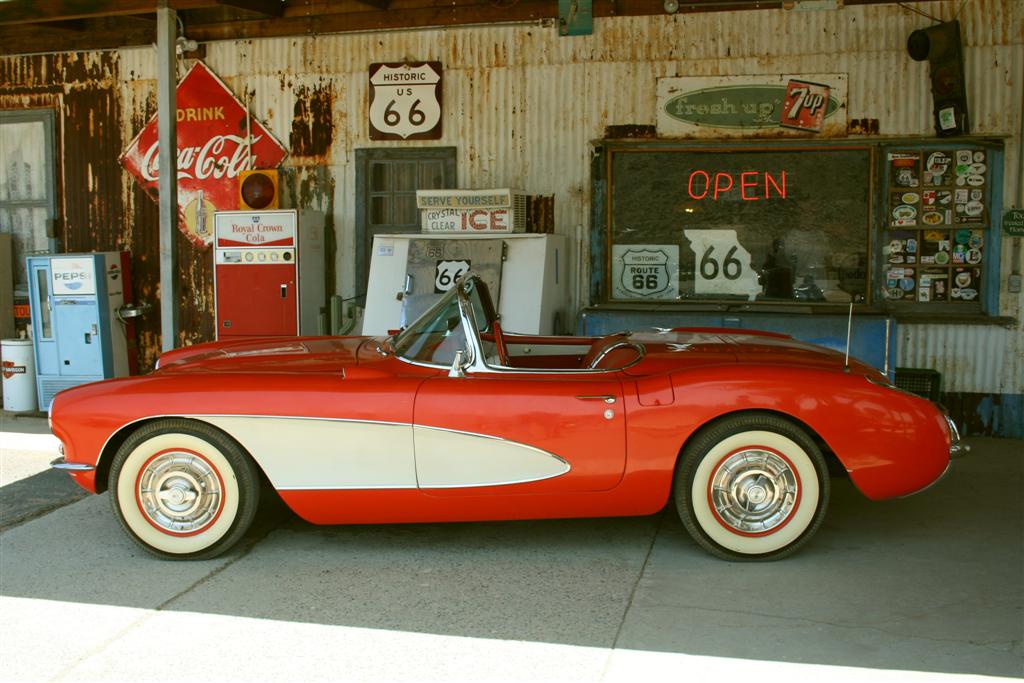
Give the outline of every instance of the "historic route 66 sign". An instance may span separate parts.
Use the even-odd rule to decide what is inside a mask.
[[[371,140],[421,139],[437,140],[442,136],[441,108],[442,78],[442,67],[440,62],[421,62],[417,63],[372,63],[369,70],[370,90],[370,104],[369,115]]]
[[[612,245],[613,281],[613,299],[674,299],[678,297],[678,245]]]
[[[471,261],[465,259],[463,260],[442,260],[437,262],[435,270],[435,283],[434,293],[440,293],[447,292],[453,288],[457,279],[471,269]]]

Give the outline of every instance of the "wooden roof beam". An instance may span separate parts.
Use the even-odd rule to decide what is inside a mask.
[[[9,24],[43,23],[45,22],[152,13],[156,12],[157,0],[92,0],[86,4],[79,0],[5,0],[0,3],[0,25]],[[177,10],[198,9],[219,6],[218,0],[170,0],[170,4]]]
[[[280,0],[217,0],[218,5],[224,6],[247,11],[262,15],[266,17],[280,17],[283,15],[284,5]]]

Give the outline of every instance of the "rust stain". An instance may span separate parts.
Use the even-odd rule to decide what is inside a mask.
[[[326,159],[329,155],[334,133],[333,116],[333,90],[331,81],[322,82],[311,88],[304,85],[297,87],[294,91],[296,98],[289,141],[290,145],[290,154],[294,157],[317,157]]]

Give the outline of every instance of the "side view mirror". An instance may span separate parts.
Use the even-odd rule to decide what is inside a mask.
[[[465,377],[464,367],[463,369],[464,361],[464,351],[460,349],[456,351],[451,367],[448,374],[448,377],[453,378],[461,378]]]

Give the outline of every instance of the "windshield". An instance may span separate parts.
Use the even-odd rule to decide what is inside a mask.
[[[454,359],[456,350],[468,350],[456,291],[453,289],[407,328],[397,335],[394,341],[394,349],[397,355],[408,360],[441,365],[450,365]]]
[[[463,350],[467,359],[473,350],[467,338],[460,307],[459,290],[468,303],[469,313],[484,360],[490,364],[498,363],[498,356],[494,334],[494,325],[496,317],[487,288],[475,277],[464,277],[459,286],[451,290],[407,328],[397,335],[393,343],[395,354],[407,360],[449,367],[454,360],[456,351]]]

